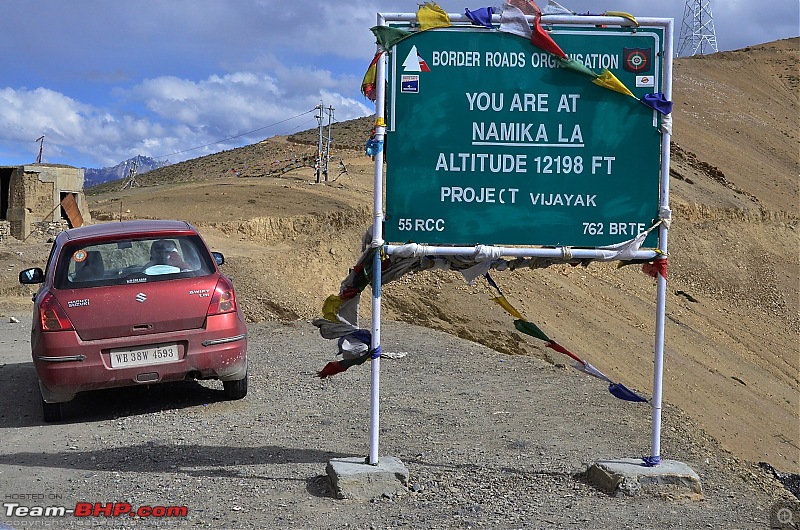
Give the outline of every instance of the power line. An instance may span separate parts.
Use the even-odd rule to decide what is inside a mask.
[[[300,130],[305,130],[311,128],[311,125],[314,125],[316,122],[316,117],[311,118],[311,119],[304,121],[287,132],[290,134],[292,134]]]
[[[155,159],[166,158],[166,157],[184,153],[210,146],[215,145],[234,139],[249,135],[262,130],[269,128],[316,111],[316,108],[315,108],[305,112],[260,128],[229,137],[213,142],[202,145],[179,151],[163,155],[152,157]]]

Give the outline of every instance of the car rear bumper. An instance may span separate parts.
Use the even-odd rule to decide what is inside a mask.
[[[183,380],[188,378],[203,379],[237,380],[244,378],[247,372],[247,333],[245,325],[233,314],[209,316],[206,329],[146,335],[129,338],[82,341],[75,331],[46,332],[41,334],[42,340],[34,346],[32,354],[43,398],[48,402],[62,402],[71,400],[76,393],[90,390]],[[172,343],[178,346],[178,360],[163,363],[113,368],[111,362],[111,349],[148,347]]]

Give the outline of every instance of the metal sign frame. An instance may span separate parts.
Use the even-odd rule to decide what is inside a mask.
[[[384,231],[387,242],[438,244],[491,244],[593,247],[617,244],[647,230],[658,216],[661,151],[660,113],[638,99],[661,90],[663,28],[577,27],[553,27],[549,32],[564,52],[587,70],[562,67],[556,56],[533,46],[529,39],[510,33],[473,26],[424,31],[397,42],[388,58],[387,140],[391,160],[386,170]],[[628,97],[591,82],[589,75],[607,67],[635,97]],[[657,236],[653,233],[644,246],[657,247]]]
[[[660,85],[665,98],[672,101],[673,19],[638,18],[638,29],[628,19],[620,17],[544,15],[541,20],[542,25],[557,27],[621,26],[633,31],[642,31],[649,27],[663,28],[663,52]],[[656,466],[660,460],[660,432],[661,426],[666,279],[658,274],[657,279],[653,395],[651,400],[652,422],[650,463]],[[607,254],[599,247],[573,248],[568,244],[546,246],[493,246],[499,256],[518,257],[540,257],[561,258],[567,253],[574,258],[603,259]],[[381,248],[390,256],[400,246],[385,243],[383,228],[386,217],[384,211],[384,153],[381,149],[374,157],[373,237],[372,248]],[[662,127],[660,131],[660,166],[658,170],[658,212],[652,212],[654,217],[669,220],[669,193],[670,127]],[[380,356],[378,352],[371,361],[370,444],[368,463],[378,465],[380,382]],[[385,53],[377,63],[376,88],[376,112],[377,124],[374,139],[383,143],[387,132],[384,110],[387,106],[387,63]],[[381,275],[380,252],[377,252],[373,261],[372,334],[372,350],[379,352],[381,316]],[[663,222],[658,225],[658,247],[636,250],[629,259],[650,260],[667,255],[668,223]],[[425,246],[426,255],[453,256],[475,256],[477,247],[457,243],[436,242],[445,246]],[[410,24],[416,22],[416,13],[377,14],[377,25],[384,26],[400,23]],[[463,14],[448,14],[452,25],[447,31],[457,31],[471,28],[471,20]],[[499,25],[500,17],[494,14],[492,22]],[[494,241],[481,241],[488,246]],[[534,18],[529,16],[527,21],[532,22]],[[398,161],[388,163],[403,164]]]

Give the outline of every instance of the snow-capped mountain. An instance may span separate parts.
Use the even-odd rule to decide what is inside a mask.
[[[110,181],[126,178],[130,175],[131,170],[136,163],[136,176],[158,168],[170,165],[170,161],[161,161],[142,155],[138,155],[135,157],[121,162],[115,166],[102,168],[84,168],[84,187],[87,188]]]

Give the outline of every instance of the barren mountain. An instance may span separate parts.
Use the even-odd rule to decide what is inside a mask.
[[[664,400],[684,410],[735,455],[754,462],[766,461],[781,471],[800,472],[800,392],[799,310],[800,246],[798,238],[799,100],[798,38],[733,51],[675,61],[671,194],[673,221],[670,230],[664,390]],[[94,222],[133,218],[178,218],[197,225],[215,249],[223,252],[250,321],[312,319],[320,315],[324,299],[335,292],[359,256],[361,235],[371,223],[373,165],[362,149],[375,120],[366,118],[333,125],[334,150],[327,182],[317,186],[312,166],[317,131],[289,137],[273,137],[256,144],[157,169],[138,178],[142,187],[120,191],[120,181],[87,191]],[[497,273],[495,277],[509,300],[547,334],[613,378],[645,394],[651,395],[655,325],[655,282],[636,266],[617,268],[615,264],[593,264],[587,268],[555,266],[546,269]],[[539,356],[562,366],[566,359],[516,331],[508,315],[489,299],[494,295],[485,284],[467,285],[458,273],[438,271],[407,276],[383,289],[383,317],[431,327],[510,353]],[[46,258],[46,242],[0,243],[5,264],[0,285],[14,285],[17,271],[32,257]],[[16,285],[3,289],[0,310],[29,309],[28,291]],[[369,302],[363,303],[362,314],[368,316]],[[664,446],[661,453],[669,459],[670,447]]]

